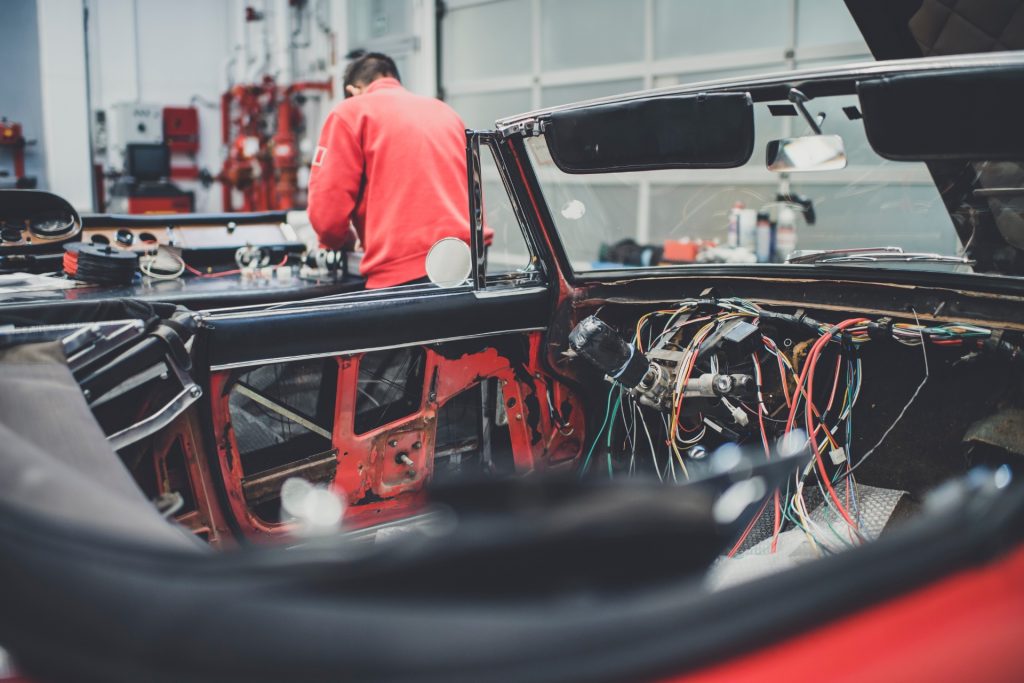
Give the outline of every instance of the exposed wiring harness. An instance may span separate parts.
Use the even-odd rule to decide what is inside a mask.
[[[613,383],[606,398],[604,417],[586,452],[580,471],[582,477],[590,470],[600,445],[604,447],[608,477],[616,476],[615,458],[627,455],[626,472],[636,474],[643,460],[650,460],[654,474],[663,481],[690,478],[687,462],[699,459],[706,450],[701,445],[709,436],[729,432],[703,412],[709,403],[687,395],[691,377],[720,371],[718,355],[706,352],[703,346],[725,322],[740,319],[761,328],[760,344],[748,357],[756,388],[755,398],[746,401],[723,397],[714,405],[741,413],[747,428],[730,440],[756,439],[768,460],[778,456],[773,442],[800,433],[813,458],[783,491],[774,491],[729,552],[730,557],[742,548],[761,516],[771,510],[772,552],[786,523],[804,532],[812,549],[819,554],[863,542],[855,469],[877,451],[920,394],[929,377],[927,346],[990,347],[1006,355],[1019,358],[1020,348],[1008,344],[990,329],[964,323],[922,324],[914,312],[915,323],[855,317],[832,324],[819,322],[799,312],[791,315],[769,311],[745,299],[703,297],[683,300],[674,306],[640,315],[630,340],[638,352],[670,354],[678,360],[673,369],[669,407],[656,419],[650,403],[643,405],[635,392]],[[863,386],[863,369],[859,351],[864,344],[887,339],[909,347],[922,347],[924,377],[887,430],[855,463],[853,451],[853,411]],[[808,486],[819,487],[824,503],[842,528],[811,518],[805,492]],[[795,330],[810,341],[781,350],[768,329]],[[766,400],[768,380],[778,381],[778,389]],[[829,367],[828,384],[822,384],[821,367]]]

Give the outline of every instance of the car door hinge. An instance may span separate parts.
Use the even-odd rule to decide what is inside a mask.
[[[520,135],[523,137],[535,137],[543,134],[549,122],[546,118],[542,119],[528,119],[514,123],[500,130],[501,136],[506,139],[515,135]]]

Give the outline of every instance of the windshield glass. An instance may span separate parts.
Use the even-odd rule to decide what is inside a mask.
[[[544,137],[527,138],[527,148],[563,246],[575,271],[704,263],[783,263],[788,260],[971,272],[951,218],[925,163],[888,161],[878,156],[868,144],[855,95],[815,98],[807,104],[813,115],[825,114],[822,133],[842,136],[848,161],[845,169],[791,173],[771,172],[766,167],[766,146],[770,140],[811,134],[807,121],[797,116],[774,116],[765,102],[755,103],[755,144],[753,156],[744,167],[722,170],[672,170],[573,176],[560,171],[551,160]],[[808,251],[845,250],[866,249],[867,253],[807,255]]]

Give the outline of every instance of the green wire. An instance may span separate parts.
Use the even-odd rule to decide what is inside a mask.
[[[588,470],[593,452],[604,430],[608,423],[609,416],[611,415],[611,398],[615,388],[614,386],[609,390],[605,416],[601,426],[595,437],[582,465],[580,472],[580,476],[584,475]]]
[[[609,427],[607,437],[607,462],[609,478],[613,478],[613,473],[611,453],[611,442],[614,429]],[[615,405],[606,415],[606,421],[608,415],[617,413],[621,404],[622,396],[622,392],[621,389],[616,400]]]

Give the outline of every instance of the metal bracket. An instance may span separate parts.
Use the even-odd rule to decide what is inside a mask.
[[[789,91],[789,99],[796,107],[802,116],[810,126],[815,135],[822,135],[821,125],[824,121],[825,117],[825,113],[819,113],[819,117],[817,120],[810,114],[805,105],[810,99],[798,89],[794,88]]]
[[[542,135],[548,126],[548,119],[525,119],[497,131],[504,140],[515,135],[520,135],[524,137],[534,137]]]
[[[60,340],[69,365],[73,371],[78,367],[123,341],[123,336],[129,333],[142,334],[145,325],[139,320],[117,320],[84,325],[80,324],[66,324],[33,326],[17,328],[3,328],[0,332],[0,347]]]
[[[192,378],[175,362],[171,355],[167,354],[165,358],[165,363],[175,377],[182,385],[182,390],[171,399],[168,403],[151,415],[136,423],[109,436],[108,440],[116,452],[159,431],[168,425],[204,394],[201,387],[193,382]]]

